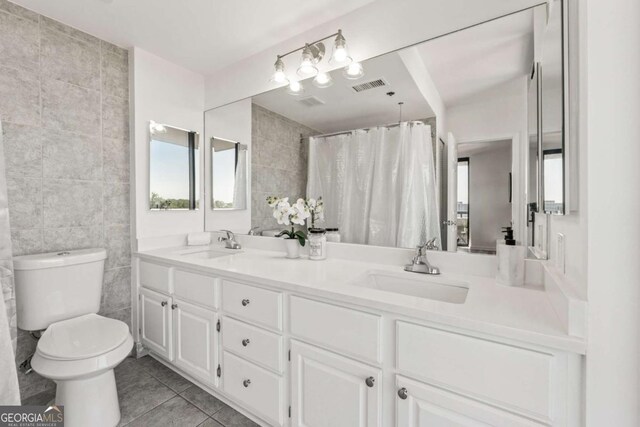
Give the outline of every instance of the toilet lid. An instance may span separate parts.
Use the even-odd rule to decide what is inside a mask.
[[[90,314],[54,323],[49,326],[38,342],[37,349],[44,357],[68,360],[84,359],[101,355],[115,349],[125,341],[129,334],[128,326],[122,321],[107,318],[94,314]]]

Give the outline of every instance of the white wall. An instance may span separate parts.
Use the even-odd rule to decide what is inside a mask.
[[[205,203],[202,205],[206,207],[205,230],[212,231],[226,229],[234,232],[246,234],[251,227],[251,178],[252,132],[252,114],[251,99],[249,98],[222,107],[207,111],[205,115],[205,135],[206,139],[205,150]],[[241,210],[211,210],[211,171],[210,140],[213,136],[239,142],[248,146],[247,157],[248,177],[249,175],[247,194],[247,209]]]
[[[468,99],[461,103],[447,108],[447,130],[452,133],[459,143],[478,141],[492,141],[508,139],[514,139],[512,150],[513,195],[512,206],[512,214],[515,238],[520,245],[526,237],[527,188],[525,172],[528,149],[527,82],[527,77],[523,76]]]
[[[202,148],[204,99],[204,77],[138,48],[131,49],[131,85],[132,139],[134,147],[134,163],[135,185],[132,197],[135,201],[135,232],[136,240],[173,234],[184,234],[195,231],[203,231],[204,214],[202,209],[195,211],[153,211],[148,210],[149,186],[149,120],[198,132]],[[200,185],[200,199],[202,204],[203,189]],[[200,150],[201,159],[204,150]]]
[[[219,71],[206,78],[206,107],[210,108],[233,102],[275,88],[274,84],[269,82],[276,56],[334,32],[338,29],[342,29],[349,45],[351,55],[357,62],[474,24],[538,4],[539,0],[484,0],[480,2],[471,2],[467,0],[378,0],[336,19],[312,28],[308,31]],[[300,56],[292,55],[286,61],[287,69],[294,73]]]
[[[604,426],[628,427],[640,425],[639,397],[640,327],[639,307],[640,303],[640,169],[637,162],[640,157],[640,81],[638,77],[640,73],[640,3],[636,0],[580,1],[583,12],[587,47],[586,75],[587,138],[580,141],[582,147],[587,148],[586,207],[588,223],[586,263],[588,283],[588,341],[586,374],[587,426]]]

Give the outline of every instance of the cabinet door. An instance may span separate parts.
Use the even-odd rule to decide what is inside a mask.
[[[172,301],[171,297],[141,287],[140,292],[140,336],[143,344],[155,353],[171,361],[173,357],[171,314],[171,307]]]
[[[292,425],[303,427],[372,427],[380,425],[382,387],[380,370],[314,347],[294,341],[292,341],[291,351],[292,373]]]
[[[172,305],[175,342],[175,362],[176,366],[209,384],[216,385],[216,379],[218,336],[216,329],[217,316],[215,312],[196,306],[175,297]]]
[[[399,376],[396,378],[397,427],[487,427],[491,426],[500,427],[540,427],[547,425],[526,419],[453,393]]]

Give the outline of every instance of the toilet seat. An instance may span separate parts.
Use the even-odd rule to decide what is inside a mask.
[[[51,359],[68,360],[86,359],[104,354],[116,348],[125,341],[129,333],[128,326],[123,322],[113,319],[103,317],[96,314],[88,314],[82,316],[54,323],[49,326],[41,337],[38,343],[38,350],[44,356]]]
[[[79,378],[111,369],[121,362],[129,353],[133,346],[133,341],[127,325],[121,321],[107,318],[94,314],[89,314],[54,323],[49,326],[38,342],[36,352],[32,360],[32,368],[41,375],[54,380],[61,380]]]

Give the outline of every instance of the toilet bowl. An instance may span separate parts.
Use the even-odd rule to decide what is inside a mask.
[[[120,419],[120,413],[114,373],[113,369],[129,354],[133,346],[133,340],[126,324],[118,320],[106,318],[95,314],[88,314],[74,318],[57,322],[50,325],[39,340],[36,351],[31,363],[34,370],[43,377],[54,380],[57,384],[56,395],[56,404],[65,406],[65,423],[69,426],[116,426]]]
[[[18,328],[27,331],[44,331],[39,339],[36,351],[31,360],[31,366],[36,373],[57,383],[55,404],[64,405],[65,426],[70,427],[101,426],[112,427],[118,424],[120,415],[116,385],[113,369],[129,354],[133,346],[133,339],[125,322],[97,315],[100,307],[106,251],[101,248],[76,250],[19,256],[14,258],[16,301]]]

